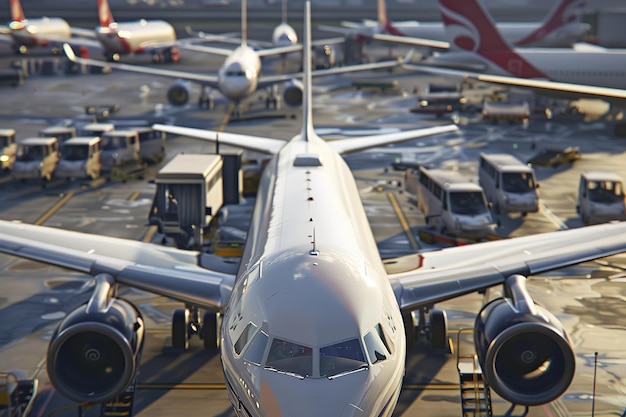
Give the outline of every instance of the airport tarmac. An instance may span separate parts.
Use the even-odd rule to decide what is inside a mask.
[[[425,224],[411,197],[398,185],[403,173],[389,169],[392,161],[410,155],[419,162],[457,170],[476,181],[478,153],[485,150],[509,151],[524,160],[546,144],[579,146],[584,157],[570,166],[537,169],[543,210],[525,217],[501,216],[501,237],[531,234],[581,226],[574,207],[579,172],[592,169],[610,170],[626,177],[623,139],[612,139],[602,121],[591,124],[532,121],[528,125],[484,124],[476,114],[462,114],[460,132],[346,156],[347,162],[353,169],[383,257],[415,251],[406,231],[413,235]],[[626,318],[624,274],[626,255],[607,258],[606,263],[588,263],[530,279],[531,296],[560,319],[569,333],[576,351],[577,369],[572,385],[558,401],[530,409],[528,416],[589,416],[593,405],[596,416],[620,416],[626,408]],[[85,121],[84,106],[121,103],[121,110],[115,117],[122,123],[157,119],[180,124],[287,138],[299,131],[299,110],[289,109],[278,117],[230,121],[224,116],[227,103],[220,101],[212,114],[192,106],[174,110],[165,103],[165,92],[171,81],[129,74],[113,73],[102,75],[32,77],[20,88],[3,90],[12,99],[0,102],[0,125],[16,129],[18,140],[33,135],[50,124],[73,120]],[[78,409],[53,412],[70,404],[51,389],[45,370],[45,350],[56,321],[90,297],[90,277],[7,256],[0,255],[0,370],[15,370],[41,381],[40,392],[32,416],[77,416]],[[125,289],[122,296],[138,305],[149,329],[139,375],[135,406],[135,416],[234,416],[224,386],[218,353],[204,351],[199,340],[194,338],[187,353],[170,348],[170,313],[181,304],[139,291]],[[16,184],[6,176],[0,178],[0,218],[143,241],[148,233],[147,217],[155,187],[149,182],[158,166],[149,167],[144,179],[91,183],[67,183],[55,180],[43,190],[38,183]],[[394,77],[402,87],[383,95],[369,90],[323,90],[313,98],[316,127],[330,137],[354,134],[356,130],[376,132],[382,129],[412,128],[447,123],[446,119],[410,113],[407,107],[414,105],[413,86],[429,82],[424,76],[374,73],[361,76],[365,78]],[[461,412],[455,354],[432,353],[422,341],[408,354],[405,383],[394,416],[460,416]],[[454,340],[458,329],[471,327],[483,301],[483,295],[473,294],[444,303],[450,322],[449,336]],[[181,152],[211,152],[214,146],[186,138],[168,138],[166,160]],[[494,415],[503,415],[509,405],[494,395]],[[254,99],[250,114],[266,115],[262,101]],[[594,352],[598,352],[596,394],[593,398]],[[99,415],[98,406],[83,410],[84,416]],[[339,79],[345,87],[355,76]],[[522,415],[519,407],[511,415]]]

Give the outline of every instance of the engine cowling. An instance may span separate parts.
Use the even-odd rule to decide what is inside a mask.
[[[191,92],[191,90],[189,83],[188,81],[178,79],[170,87],[167,92],[167,98],[170,104],[174,106],[179,107],[186,105],[189,101]]]
[[[111,400],[126,390],[136,375],[144,339],[145,327],[140,313],[133,305],[123,299],[112,299],[106,306],[95,311],[88,303],[71,312],[61,323],[55,331],[50,342],[47,355],[47,368],[49,377],[52,383],[59,392],[73,401],[80,402],[102,403]]]
[[[288,106],[293,107],[298,107],[302,105],[303,89],[302,83],[297,80],[292,80],[284,87],[283,94],[283,100]]]
[[[575,367],[575,356],[569,339],[562,325],[555,316],[543,308],[536,305],[525,288],[525,276],[515,275],[508,278],[505,283],[505,296],[491,301],[482,308],[476,319],[474,331],[474,339],[478,356],[486,381],[501,397],[515,404],[530,406],[540,405],[558,398],[569,386],[573,378]]]

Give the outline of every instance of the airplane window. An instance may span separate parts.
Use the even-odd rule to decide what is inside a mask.
[[[290,342],[282,339],[274,338],[272,342],[266,365],[266,369],[272,370],[298,376],[303,378],[312,374],[312,349],[309,347]]]
[[[244,360],[256,365],[260,365],[262,361],[263,355],[269,339],[269,336],[264,332],[260,330],[254,337],[251,343],[244,356]]]
[[[234,346],[234,351],[238,356],[242,351],[245,346],[250,339],[257,327],[256,325],[250,322],[245,328],[242,333],[239,337]]]
[[[386,350],[384,345],[380,338],[375,334],[369,331],[364,338],[365,346],[372,364],[385,360],[387,356]]]
[[[367,367],[367,363],[365,359],[361,345],[358,339],[353,339],[320,348],[320,377],[330,377],[362,368]]]
[[[393,353],[388,339],[386,335],[383,330],[382,326],[380,323],[376,325],[375,330],[377,331],[378,335],[389,353]]]

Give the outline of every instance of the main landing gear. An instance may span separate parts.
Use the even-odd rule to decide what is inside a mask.
[[[218,314],[210,311],[205,312],[200,321],[198,306],[186,305],[184,309],[176,309],[173,314],[172,321],[172,346],[177,349],[188,350],[190,338],[194,335],[198,335],[203,341],[204,349],[211,350],[217,349],[219,345],[218,338]]]
[[[432,350],[450,350],[450,345],[447,333],[447,316],[445,310],[437,308],[424,307],[420,309],[412,312],[406,312],[402,314],[406,338],[407,350],[411,350],[415,345],[415,341],[420,337],[424,337],[430,344]]]

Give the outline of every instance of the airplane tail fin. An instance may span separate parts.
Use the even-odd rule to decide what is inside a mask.
[[[567,24],[577,23],[581,22],[582,16],[586,2],[585,0],[560,0],[552,9],[542,23],[539,28],[529,34],[520,40],[516,42],[516,46],[525,46],[536,42]]]
[[[107,27],[113,23],[115,23],[115,19],[114,19],[110,8],[107,0],[98,0],[98,11],[99,23],[101,27]]]
[[[301,137],[306,141],[315,136],[313,124],[312,107],[312,66],[311,47],[312,43],[311,26],[311,1],[307,0],[305,4],[305,8],[303,30],[303,52],[302,56],[303,62],[303,104],[302,102],[303,114]]]
[[[516,52],[503,38],[497,29],[494,22],[478,0],[439,0],[440,10],[450,44],[456,48],[477,54],[494,65],[504,70],[506,74],[526,78],[549,78]]]
[[[388,17],[386,6],[386,0],[377,0],[377,18],[379,27],[389,34],[396,36],[406,36],[394,27]]]
[[[20,0],[10,0],[10,7],[11,17],[12,21],[21,21],[25,20],[25,15],[24,15]]]
[[[247,0],[242,0],[241,21],[241,45],[245,47],[247,44]]]

